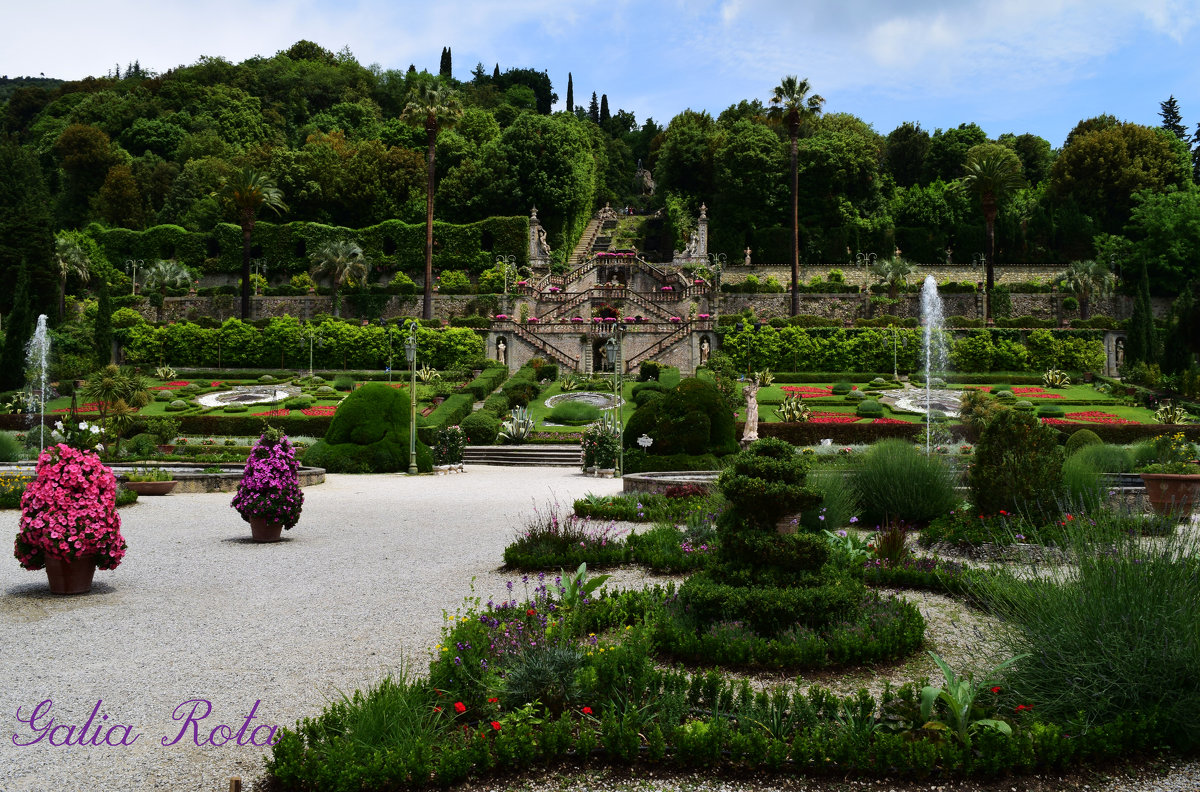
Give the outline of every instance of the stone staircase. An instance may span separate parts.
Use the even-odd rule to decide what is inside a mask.
[[[568,270],[576,268],[592,255],[592,247],[600,230],[603,221],[595,215],[587,224],[567,263]]]
[[[579,445],[545,445],[534,444],[515,446],[468,446],[464,448],[463,464],[471,464],[501,466],[534,466],[579,467],[581,462],[581,450]]]

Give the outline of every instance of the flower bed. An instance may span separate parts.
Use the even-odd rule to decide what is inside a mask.
[[[252,413],[253,416],[258,417],[283,417],[290,414],[290,410],[285,408],[280,408],[274,410]]]
[[[1114,414],[1093,410],[1067,413],[1065,417],[1070,420],[1091,422],[1092,423],[1115,424],[1130,424],[1137,425],[1141,422],[1121,418]]]
[[[796,394],[806,399],[813,398],[820,398],[833,396],[832,392],[830,388],[821,388],[810,386],[796,386],[784,385],[779,388],[784,392],[790,394]]]
[[[858,415],[847,413],[825,412],[811,412],[808,422],[812,423],[837,424],[852,423],[860,420]]]
[[[304,409],[299,412],[307,416],[332,416],[337,409],[337,405],[327,405],[325,406],[316,406]]]
[[[905,424],[910,423],[899,419],[883,417],[874,419],[869,423],[876,424]]]

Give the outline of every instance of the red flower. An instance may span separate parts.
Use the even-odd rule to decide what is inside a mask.
[[[592,715],[593,711],[590,707],[586,706],[581,709],[583,714],[588,715]]]
[[[498,731],[501,729],[501,724],[497,721],[492,721],[491,724],[493,730]]]
[[[443,708],[436,706],[433,708],[435,712],[441,712]]]
[[[461,702],[455,702],[454,707],[456,712],[460,714],[465,713],[466,709],[465,705]]]
[[[995,686],[991,688],[991,692],[994,694],[998,693],[1001,691],[1001,687],[997,686]]]
[[[488,703],[498,703],[498,698],[494,697],[487,699]]]
[[[526,611],[527,615],[532,616],[536,615],[536,610],[532,608],[531,608]]]
[[[1015,712],[1019,713],[1023,711],[1031,710],[1033,708],[1032,705],[1019,705],[1015,707]]]

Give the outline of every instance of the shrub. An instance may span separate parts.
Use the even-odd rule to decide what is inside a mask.
[[[439,293],[446,294],[469,294],[473,292],[472,284],[467,273],[460,270],[445,270],[438,276],[439,288]]]
[[[542,507],[534,507],[534,515],[504,552],[505,563],[508,567],[522,570],[573,568],[584,562],[591,568],[622,563],[627,555],[623,536],[629,531],[617,529],[615,521],[595,521],[572,514],[560,515],[560,507],[555,501]]]
[[[834,530],[848,524],[860,511],[857,494],[849,468],[843,463],[812,471],[808,478],[809,484],[821,497],[819,507],[804,510],[801,515],[800,526],[809,531],[826,530]]]
[[[601,412],[596,406],[579,401],[568,400],[557,403],[546,417],[546,421],[558,424],[576,426],[591,423],[599,419]]]
[[[911,443],[901,440],[885,440],[874,444],[864,453],[852,475],[855,489],[865,520],[872,524],[885,524],[899,520],[911,523],[923,523],[953,509],[957,503],[952,473],[941,456],[927,456]]]
[[[532,401],[536,400],[541,391],[540,387],[536,383],[525,380],[510,380],[504,387],[503,391],[508,400],[510,407],[525,407]]]
[[[843,380],[833,385],[831,391],[833,395],[840,395],[844,396],[850,393],[854,386],[849,381]]]
[[[496,416],[505,415],[509,412],[511,406],[508,397],[502,393],[494,393],[486,397],[484,401],[482,409]]]
[[[314,403],[311,397],[302,395],[286,400],[284,404],[285,407],[292,410],[301,410],[310,408]]]
[[[173,412],[187,410],[189,405],[183,400],[176,399],[170,402],[165,408],[167,411],[171,411]]]
[[[660,374],[660,366],[657,362],[651,361],[645,361],[640,364],[638,375],[638,381],[641,382],[653,381],[658,382]]]
[[[1067,459],[1086,446],[1102,444],[1102,441],[1096,433],[1089,429],[1078,429],[1070,435],[1064,447],[1064,454]]]
[[[244,413],[248,412],[248,406],[245,404],[236,403],[223,406],[222,412],[230,414],[239,413]]]
[[[336,397],[338,396],[338,391],[330,385],[321,385],[315,389],[314,394],[318,399],[326,399]]]
[[[876,418],[883,416],[883,407],[881,403],[873,399],[867,399],[859,403],[856,409],[856,415],[863,417]]]
[[[499,432],[500,422],[496,416],[487,410],[483,410],[472,413],[459,424],[466,437],[467,442],[472,445],[490,445],[494,443]]]
[[[1041,424],[1035,417],[1012,410],[1005,410],[996,415],[982,431],[976,447],[975,459],[968,472],[968,483],[976,510],[986,515],[995,514],[1002,510],[1025,513],[1033,522],[1049,522],[1059,513],[1057,499],[1061,488],[1062,468],[1062,451],[1057,442],[1057,431]]]
[[[1025,413],[1032,413],[1036,412],[1036,409],[1032,402],[1025,400],[1018,400],[1012,403],[1012,409]]]
[[[339,375],[334,378],[332,386],[336,391],[348,392],[354,389],[355,381],[353,377],[346,375]]]
[[[1065,415],[1065,410],[1062,406],[1055,404],[1042,404],[1037,411],[1037,416],[1045,418],[1053,418],[1062,419]]]
[[[322,467],[331,472],[395,472],[409,469],[409,397],[382,383],[366,383],[344,399],[337,410],[323,439],[304,452],[304,464]],[[429,472],[432,468],[432,459],[428,446],[418,440],[416,444],[418,471]]]
[[[654,442],[650,449],[650,455],[667,456],[679,454],[700,455],[711,453],[722,455],[735,452],[737,448],[733,415],[712,383],[702,379],[691,378],[683,380],[661,399],[653,400],[638,407],[626,426],[624,442],[626,449],[635,448],[637,439],[643,434],[649,435]]]
[[[404,272],[398,271],[393,277],[389,284],[389,288],[399,295],[412,295],[416,293],[417,289],[415,282]]]
[[[0,463],[9,463],[18,461],[21,457],[22,453],[22,448],[20,443],[9,433],[0,431]]]

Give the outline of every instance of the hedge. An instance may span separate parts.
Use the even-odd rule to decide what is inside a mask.
[[[500,365],[494,365],[482,370],[479,375],[465,385],[463,390],[474,395],[477,400],[484,400],[498,388],[508,377],[508,369]]]
[[[262,431],[264,424],[279,428],[290,436],[303,435],[313,437],[324,437],[333,416],[315,416],[293,415],[267,418],[250,415],[227,415],[220,413],[184,415],[178,416],[180,423],[180,435],[245,436],[256,436]],[[222,447],[211,447],[220,450]]]
[[[411,224],[389,219],[376,225],[355,229],[302,221],[280,224],[261,221],[254,224],[252,255],[270,260],[272,277],[282,277],[310,271],[309,255],[325,242],[347,238],[358,242],[377,273],[401,270],[412,273],[424,271],[424,223]],[[120,228],[106,229],[94,224],[87,229],[111,261],[142,259],[148,263],[156,259],[173,258],[192,269],[208,274],[241,272],[242,234],[239,226],[224,222],[210,232],[191,232],[174,225],[157,226],[141,231]],[[493,265],[497,255],[514,255],[519,267],[527,263],[529,217],[493,217],[466,225],[434,221],[434,269],[468,269],[476,273]]]
[[[898,438],[916,441],[924,429],[924,425],[916,423],[902,425],[898,424],[851,423],[834,424],[820,423],[760,423],[758,427],[759,437],[776,437],[798,446],[818,445],[822,439],[832,439],[835,444],[844,445],[869,444],[882,439]],[[739,421],[736,430],[739,438],[744,430],[744,422]],[[952,432],[958,427],[951,426]]]

